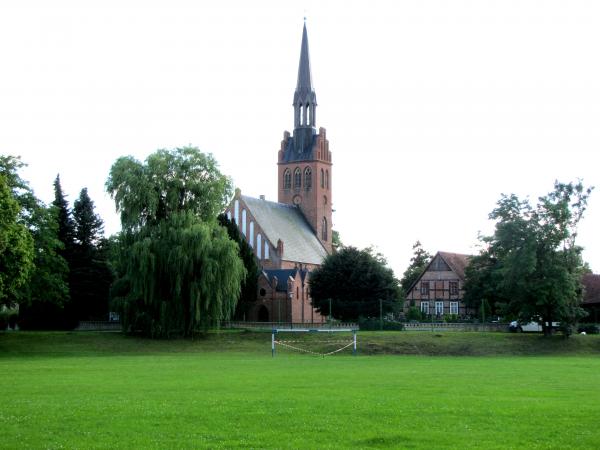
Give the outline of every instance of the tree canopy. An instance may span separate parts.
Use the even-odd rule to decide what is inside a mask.
[[[159,150],[149,156],[144,164],[130,156],[120,158],[113,164],[105,187],[115,201],[116,207],[120,213],[123,229],[127,231],[137,230],[146,225],[155,225],[179,211],[190,211],[200,220],[213,221],[223,209],[232,195],[232,185],[229,178],[219,172],[217,163],[212,155],[203,153],[193,147],[185,147],[172,150]]]
[[[124,327],[131,331],[139,330],[152,337],[167,337],[174,333],[191,335],[196,329],[232,317],[246,271],[239,255],[239,246],[229,238],[226,230],[217,223],[217,214],[222,211],[231,195],[231,181],[220,173],[213,157],[202,153],[197,148],[187,147],[173,150],[160,150],[150,155],[143,164],[130,157],[119,158],[112,167],[106,186],[121,214],[123,230],[117,241],[117,268],[119,278],[113,288],[115,303],[121,311]]]
[[[15,255],[10,259],[22,269],[29,268],[25,283],[11,293],[7,303],[19,304],[19,324],[24,328],[61,328],[65,326],[63,319],[63,307],[69,298],[67,280],[68,268],[64,259],[59,253],[64,247],[58,238],[57,221],[57,210],[54,206],[48,207],[35,197],[27,182],[20,177],[19,170],[25,165],[17,156],[0,156],[0,172],[19,207],[17,222],[27,231],[27,240],[31,242],[32,252],[29,262],[19,262]]]
[[[496,222],[494,235],[481,237],[483,248],[480,254],[474,257],[466,271],[465,302],[475,308],[484,300],[493,305],[509,318],[517,318],[525,322],[539,319],[546,335],[550,334],[552,322],[560,321],[566,329],[585,314],[580,306],[582,295],[581,276],[585,268],[581,255],[582,248],[576,245],[577,227],[584,214],[592,188],[585,188],[581,182],[568,184],[556,182],[553,191],[538,199],[537,205],[532,206],[528,200],[521,200],[515,195],[503,195],[489,217]]]
[[[342,248],[336,252],[326,257],[322,265],[311,273],[310,282],[310,288],[313,304],[319,312],[325,315],[329,315],[329,302],[331,298],[332,314],[335,319],[350,321],[358,320],[359,317],[374,317],[379,316],[381,299],[383,313],[394,312],[399,305],[400,293],[399,283],[383,256],[368,248],[361,250],[351,246]]]
[[[404,273],[400,283],[404,293],[406,294],[412,285],[414,284],[430,262],[432,255],[422,248],[421,242],[417,240],[413,246],[413,255],[410,260],[410,264]]]
[[[246,275],[241,284],[241,294],[235,312],[235,317],[240,320],[244,319],[245,315],[256,300],[259,270],[260,270],[253,251],[247,241],[242,236],[237,225],[233,221],[229,220],[225,214],[218,215],[218,223],[226,229],[230,238],[238,244],[239,248],[239,254],[244,264],[246,271]]]
[[[13,196],[4,175],[0,172],[0,305],[12,306],[19,290],[29,278],[33,265],[34,252],[33,245],[33,240],[27,229],[23,224],[18,222],[19,213],[21,208],[18,202]]]

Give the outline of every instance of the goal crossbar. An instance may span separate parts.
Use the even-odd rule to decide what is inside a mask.
[[[357,333],[358,329],[354,328],[337,328],[333,329],[321,328],[298,328],[294,329],[288,328],[273,328],[272,330],[271,349],[273,358],[275,355],[275,348],[276,344],[282,345],[289,348],[306,353],[308,353],[323,356],[327,356],[332,355],[349,347],[352,346],[352,352],[354,356],[356,356],[357,342]],[[278,341],[275,336],[279,333],[292,333],[290,332],[311,333],[334,333],[341,332],[352,333],[352,341],[342,342],[346,345],[336,350],[326,353],[318,353],[308,350],[300,348],[287,344],[283,341]]]

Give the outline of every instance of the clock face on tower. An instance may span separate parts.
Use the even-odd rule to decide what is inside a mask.
[[[302,201],[302,197],[299,195],[295,195],[293,198],[293,204],[296,205],[300,205]]]

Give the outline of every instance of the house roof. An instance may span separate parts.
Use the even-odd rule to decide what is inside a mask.
[[[585,274],[582,278],[582,283],[584,286],[584,291],[583,304],[591,304],[600,303],[600,274]]]
[[[439,255],[442,259],[459,278],[461,281],[465,281],[465,270],[469,263],[470,255],[455,253],[438,251],[431,259],[431,260],[418,278],[413,283],[406,293],[410,292],[421,279],[426,272],[430,269],[431,265]]]
[[[283,260],[320,265],[328,254],[313,230],[298,207],[290,205],[264,200],[242,195],[241,198],[256,221],[263,230],[267,238],[275,248],[279,239],[283,242]]]
[[[286,292],[288,288],[287,283],[289,277],[295,278],[297,272],[300,271],[301,279],[304,280],[308,271],[306,270],[292,269],[268,269],[263,271],[269,282],[271,282],[275,276],[277,279],[276,291]]]
[[[465,278],[465,270],[469,263],[470,255],[454,253],[440,251],[438,253],[442,258],[459,277],[463,282]]]

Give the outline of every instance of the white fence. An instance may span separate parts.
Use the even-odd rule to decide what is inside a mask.
[[[406,331],[440,331],[438,332],[446,331],[479,332],[501,332],[508,331],[508,324],[500,323],[456,323],[434,322],[432,323],[424,322],[418,323],[405,323],[404,326]]]
[[[271,330],[275,328],[280,329],[304,329],[308,328],[313,329],[358,329],[358,324],[354,323],[305,323],[275,322],[251,322],[239,321],[237,322],[226,322],[222,323],[222,328],[256,329]]]

